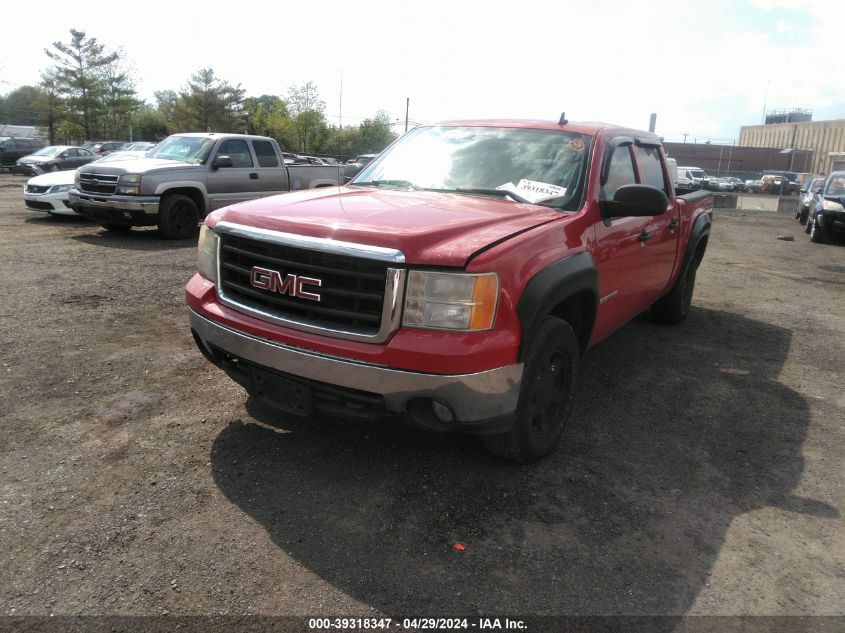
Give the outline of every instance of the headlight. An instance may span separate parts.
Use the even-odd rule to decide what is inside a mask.
[[[845,211],[845,207],[839,203],[834,201],[828,200],[823,200],[823,210],[828,211]]]
[[[117,183],[116,192],[118,194],[139,195],[140,193],[141,174],[129,174],[127,175],[120,176]]]
[[[414,327],[471,331],[486,330],[492,328],[495,316],[498,293],[498,278],[495,273],[475,274],[429,272],[425,271],[409,271],[403,325]]]
[[[72,185],[54,185],[50,190],[51,193],[55,193],[66,192],[70,190],[71,186]]]
[[[204,224],[201,228],[198,245],[198,270],[201,275],[214,282],[217,282],[217,261],[218,237],[216,233]]]
[[[78,190],[79,190],[80,186],[80,174],[78,170],[75,171],[74,180],[74,188]]]

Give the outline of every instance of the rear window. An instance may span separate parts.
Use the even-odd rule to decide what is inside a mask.
[[[252,142],[258,161],[260,167],[278,167],[279,165],[278,158],[271,143],[268,141],[263,141],[257,140]]]

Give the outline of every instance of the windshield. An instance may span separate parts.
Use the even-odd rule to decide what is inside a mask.
[[[702,170],[691,170],[690,172],[692,177],[695,178],[704,178],[706,177],[706,173]]]
[[[147,158],[154,158],[176,160],[193,164],[203,164],[207,159],[214,143],[212,139],[207,138],[174,136],[166,139],[147,154]]]
[[[831,178],[828,184],[825,194],[833,196],[840,196],[845,195],[845,175],[836,175]]]
[[[37,151],[32,154],[34,156],[53,156],[57,155],[62,152],[64,148],[57,146],[47,147],[41,149]]]
[[[413,130],[376,158],[352,181],[352,185],[389,186],[464,194],[497,195],[504,197],[513,191],[515,200],[534,203],[548,203],[562,207],[572,200],[585,173],[591,138],[582,134],[532,129],[485,127],[426,127]]]

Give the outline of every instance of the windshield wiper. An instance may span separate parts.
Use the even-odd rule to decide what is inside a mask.
[[[378,187],[384,185],[400,187],[406,187],[415,191],[421,191],[422,188],[408,180],[388,179],[384,180],[377,180],[362,182],[353,182],[349,184],[360,186],[374,186]]]
[[[426,189],[424,190],[442,193],[456,193],[469,194],[490,195],[498,197],[509,197],[515,201],[527,204],[536,204],[529,200],[511,191],[500,189],[474,188],[457,188],[453,189]]]

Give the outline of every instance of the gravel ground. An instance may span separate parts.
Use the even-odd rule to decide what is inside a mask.
[[[845,245],[812,245],[789,213],[718,211],[688,320],[676,328],[635,320],[584,357],[572,418],[558,452],[538,465],[520,468],[489,456],[475,439],[333,419],[288,420],[253,401],[197,352],[189,332],[181,288],[195,269],[195,242],[163,242],[153,229],[113,235],[83,220],[46,217],[23,208],[20,177],[0,174],[0,425],[0,615],[286,615],[290,616],[603,615],[719,615],[800,616],[845,614],[845,389]]]

